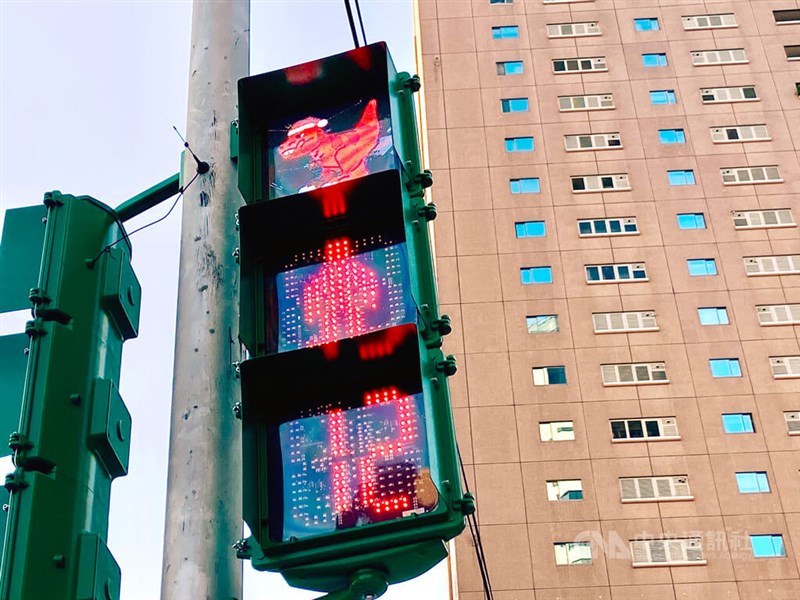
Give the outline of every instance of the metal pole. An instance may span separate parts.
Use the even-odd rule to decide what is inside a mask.
[[[211,599],[226,600],[241,598],[242,565],[230,545],[242,536],[240,426],[231,410],[240,395],[233,361],[238,359],[238,270],[232,255],[236,245],[235,214],[241,202],[236,182],[236,168],[230,157],[230,122],[236,118],[237,80],[249,74],[249,0],[194,0],[193,11],[186,138],[199,158],[210,163],[211,171],[197,179],[184,193],[166,516],[161,600]],[[195,160],[186,152],[184,173],[195,172]]]

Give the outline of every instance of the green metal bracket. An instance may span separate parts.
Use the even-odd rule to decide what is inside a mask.
[[[378,598],[384,594],[388,589],[388,585],[385,574],[379,571],[372,569],[363,569],[354,573],[351,577],[348,587],[344,590],[329,593],[315,600],[373,600]]]
[[[230,157],[233,162],[238,162],[239,154],[239,123],[238,119],[230,122]]]
[[[180,174],[175,174],[124,202],[114,210],[120,222],[124,222],[155,206],[161,202],[179,193],[180,191]]]

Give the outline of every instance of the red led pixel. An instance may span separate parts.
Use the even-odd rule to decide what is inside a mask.
[[[327,242],[325,249],[325,262],[320,270],[308,283],[303,290],[302,301],[303,320],[308,325],[320,325],[314,343],[323,344],[347,337],[353,337],[369,331],[366,319],[366,312],[377,310],[380,286],[379,279],[374,271],[361,263],[356,257],[351,256],[352,250],[349,240],[341,239]]]

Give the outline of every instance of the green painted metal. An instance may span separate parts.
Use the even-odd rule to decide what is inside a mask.
[[[255,569],[281,572],[291,585],[331,593],[327,600],[352,598],[354,577],[368,567],[390,585],[424,573],[447,555],[445,543],[464,529],[464,516],[475,510],[472,497],[462,495],[447,377],[455,372],[455,359],[442,353],[442,336],[450,332],[450,319],[439,315],[429,223],[436,215],[436,207],[425,202],[424,189],[433,183],[429,172],[422,171],[413,95],[419,88],[418,77],[396,72],[385,45],[381,43],[290,69],[294,73],[316,73],[313,84],[300,85],[283,71],[246,78],[239,81],[239,188],[248,205],[240,209],[240,337],[253,358],[241,364],[242,393],[244,517],[254,535],[239,548],[239,557],[250,559]],[[320,224],[313,192],[274,199],[266,198],[262,173],[270,166],[264,152],[266,127],[288,115],[297,115],[298,105],[309,114],[325,114],[326,107],[343,103],[341,90],[355,90],[356,98],[389,97],[392,139],[401,167],[335,185],[348,200],[347,219],[356,218],[372,224],[374,235],[392,231],[385,239],[397,239],[397,221],[408,251],[413,296],[419,313],[412,349],[400,360],[374,369],[417,381],[425,399],[426,421],[433,444],[439,504],[433,511],[411,518],[382,522],[285,543],[270,538],[267,482],[281,474],[269,472],[266,430],[284,419],[291,386],[307,391],[325,385],[338,386],[336,373],[365,373],[370,379],[369,367],[353,359],[341,358],[323,374],[324,365],[317,349],[294,351],[300,361],[289,353],[275,354],[275,333],[269,325],[276,315],[265,313],[265,299],[271,295],[272,264],[290,262],[281,240],[302,239],[309,249],[320,245],[324,238],[310,239],[328,225]],[[375,65],[370,75],[356,81],[349,62]],[[341,357],[354,354],[347,339],[337,343]],[[381,595],[380,586],[373,582],[369,594]],[[360,210],[369,216],[353,216]],[[370,198],[371,205],[358,199]]]
[[[114,209],[118,219],[121,222],[125,222],[175,195],[179,193],[180,189],[180,173],[173,175],[159,183],[129,199]]]
[[[108,245],[126,235],[114,210],[88,196],[77,197],[54,192],[46,194],[47,222],[38,284],[30,294],[35,316],[25,327],[31,342],[19,427],[10,440],[17,468],[4,485],[10,492],[10,506],[0,571],[0,600],[25,600],[52,598],[71,600],[115,600],[119,598],[120,570],[106,546],[111,481],[127,472],[131,422],[129,414],[117,391],[123,342],[137,334],[141,289],[130,267],[131,248],[127,239],[106,250]]]
[[[0,445],[0,457],[11,453],[6,445],[6,441],[11,433],[17,430],[19,421],[26,370],[28,362],[29,338],[25,333],[0,336]]]
[[[46,207],[40,205],[6,210],[2,239],[0,246],[0,312],[16,311],[30,307],[29,290],[36,287],[42,255],[45,227]]]

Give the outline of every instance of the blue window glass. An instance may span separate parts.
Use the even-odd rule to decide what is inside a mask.
[[[725,307],[700,307],[698,311],[699,318],[701,325],[725,325],[729,324],[729,320],[727,310]]]
[[[687,259],[687,264],[690,276],[716,276],[717,274],[715,259]]]
[[[509,4],[513,3],[513,0],[489,0],[490,5],[491,4]]]
[[[550,385],[559,384],[566,384],[566,370],[564,366],[557,366],[553,367],[546,367],[548,382]]]
[[[500,39],[519,38],[519,30],[518,26],[500,26],[498,27],[492,27],[492,37],[495,39]]]
[[[782,535],[776,534],[771,535],[750,535],[750,539],[754,557],[782,557],[786,556]]]
[[[635,31],[656,31],[660,29],[659,22],[657,18],[639,18],[634,20]]]
[[[659,139],[662,144],[682,144],[686,142],[684,129],[661,129],[659,132]]]
[[[497,75],[513,75],[522,74],[524,71],[523,61],[506,61],[504,62],[496,62]]]
[[[705,221],[703,213],[682,213],[677,215],[678,225],[680,229],[705,229],[706,227]]]
[[[543,333],[554,333],[559,332],[559,328],[558,315],[534,315],[532,316],[526,316],[527,332],[536,334]]]
[[[660,105],[677,104],[676,96],[674,90],[659,90],[655,91],[650,91],[650,97],[652,105]]]
[[[730,413],[722,415],[723,426],[726,433],[732,433],[736,434],[741,433],[754,433],[754,427],[751,413]]]
[[[503,113],[524,112],[529,111],[529,102],[528,98],[513,98],[509,99],[501,99],[501,107]]]
[[[769,493],[770,489],[766,472],[738,472],[736,475],[737,485],[740,493]]]
[[[642,61],[644,67],[660,67],[668,65],[667,57],[665,53],[647,53],[642,55]]]
[[[521,281],[523,285],[552,283],[552,268],[549,266],[540,266],[536,267],[529,267],[520,269]]]
[[[540,193],[540,183],[539,178],[520,178],[518,179],[512,179],[509,181],[511,194]]]
[[[580,221],[578,224],[580,234],[590,234],[594,233],[592,226],[592,221]]]
[[[600,281],[600,276],[599,267],[595,266],[590,266],[586,268],[587,281]]]
[[[544,221],[530,221],[526,222],[519,222],[515,223],[516,238],[537,237],[542,237],[546,235],[546,227]]]
[[[535,147],[534,138],[530,136],[526,137],[519,137],[505,138],[505,148],[507,152],[529,152],[533,151]]]
[[[709,363],[711,371],[713,377],[718,378],[725,378],[740,377],[742,376],[739,359],[734,358],[709,359]]]
[[[693,170],[667,170],[669,185],[676,186],[695,185],[696,183],[694,172]]]

